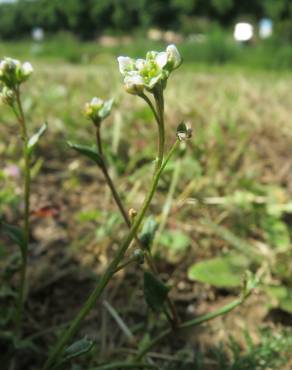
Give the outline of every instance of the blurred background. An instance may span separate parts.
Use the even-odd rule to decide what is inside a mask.
[[[138,42],[141,51],[142,46],[141,39],[146,39],[155,42],[180,43],[186,61],[213,63],[234,63],[243,65],[279,69],[292,67],[292,53],[291,49],[292,31],[291,21],[292,13],[292,3],[288,0],[245,1],[241,2],[230,0],[139,0],[135,1],[121,0],[84,0],[70,0],[63,2],[56,0],[0,0],[0,36],[3,41],[20,40],[43,42],[44,46],[30,50],[31,54],[65,57],[72,62],[89,61],[100,51],[102,46],[117,48]],[[96,41],[94,49],[87,43]],[[63,47],[58,48],[57,40]],[[243,48],[246,43],[250,48]],[[81,44],[78,49],[76,44]]]
[[[258,291],[240,308],[197,329],[184,332],[159,344],[149,358],[161,370],[246,370],[291,369],[292,335],[292,248],[291,244],[292,198],[292,2],[288,0],[66,0],[0,0],[0,58],[7,56],[30,61],[34,68],[34,75],[23,87],[23,103],[31,135],[45,120],[50,129],[41,140],[33,161],[32,228],[29,272],[30,295],[26,308],[25,336],[30,339],[20,353],[24,369],[32,369],[41,364],[63,325],[73,317],[112,257],[126,230],[101,174],[93,164],[80,157],[67,146],[66,140],[94,146],[94,129],[82,113],[85,102],[96,96],[115,99],[114,111],[103,125],[102,134],[110,171],[127,208],[139,209],[150,181],[157,136],[153,117],[142,100],[125,92],[116,59],[120,55],[143,58],[148,50],[164,50],[166,45],[175,43],[184,60],[183,65],[170,77],[165,94],[166,108],[167,148],[174,141],[177,124],[184,119],[192,124],[194,138],[171,161],[163,176],[149,213],[158,225],[153,251],[162,279],[172,286],[171,295],[182,318],[187,319],[219,307],[238,296],[244,270],[261,271],[263,279]],[[143,267],[133,265],[117,274],[103,298],[103,302],[89,316],[80,334],[94,339],[98,345],[83,359],[75,361],[69,369],[94,369],[98,362],[126,357],[135,350],[112,315],[115,310],[138,341],[146,342],[167,324],[148,310],[142,296]],[[22,224],[22,171],[21,150],[14,117],[4,105],[0,106],[0,215],[9,222]],[[0,310],[0,328],[4,333],[11,318],[10,305],[17,280],[17,253],[3,237],[0,241],[1,271]],[[1,352],[0,358],[3,365],[7,354]]]

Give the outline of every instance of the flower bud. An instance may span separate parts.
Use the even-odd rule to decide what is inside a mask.
[[[137,214],[137,212],[134,208],[130,208],[128,212],[129,217],[131,221],[132,222],[133,222]]]
[[[168,58],[168,63],[170,66],[172,70],[178,68],[182,62],[182,59],[175,45],[172,44],[172,45],[167,46],[166,51]]]
[[[17,60],[10,58],[4,58],[0,63],[0,80],[7,88],[13,89],[20,84],[25,81],[29,78],[33,71],[32,65],[28,62],[21,64],[21,62]]]
[[[12,106],[15,100],[15,92],[7,87],[5,86],[4,86],[1,91],[0,94],[0,98],[3,103]]]
[[[85,104],[84,115],[85,113],[86,118],[90,119],[91,120],[96,124],[100,124],[102,120],[106,118],[110,113],[112,107],[113,101],[113,99],[107,101],[103,101],[103,100],[97,97],[94,97],[91,101]]]
[[[29,62],[25,62],[22,66],[21,70],[21,74],[23,79],[23,81],[29,77],[33,72],[33,68],[31,64]]]
[[[189,123],[187,123],[183,122],[179,124],[177,128],[177,136],[180,141],[185,141],[191,138],[192,136],[192,129]]]

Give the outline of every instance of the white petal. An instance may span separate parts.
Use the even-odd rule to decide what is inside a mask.
[[[122,56],[120,56],[117,58],[119,65],[119,69],[122,74],[124,74],[130,70],[132,70],[131,69],[133,65],[133,60],[131,58]]]
[[[161,52],[156,55],[155,60],[158,65],[161,69],[166,65],[168,60],[168,56],[166,52]]]

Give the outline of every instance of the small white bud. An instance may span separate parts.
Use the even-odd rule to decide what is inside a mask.
[[[91,120],[96,124],[98,124],[109,115],[112,107],[113,101],[112,99],[107,101],[105,101],[97,97],[93,97],[91,101],[85,104],[84,115],[85,113],[86,119],[87,118]]]
[[[182,59],[175,45],[172,44],[168,46],[167,45],[166,52],[168,56],[168,62],[171,65],[172,69],[175,69],[179,67],[182,62]]]
[[[26,62],[22,65],[22,70],[23,74],[25,77],[29,77],[33,72],[33,68],[31,64],[32,63]]]
[[[0,98],[1,100],[4,104],[13,105],[13,104],[15,100],[15,92],[7,87],[5,86],[4,86],[1,91],[0,94]]]
[[[188,123],[183,122],[179,124],[177,128],[177,136],[180,141],[186,141],[186,140],[191,138],[192,136],[192,129],[189,123]]]

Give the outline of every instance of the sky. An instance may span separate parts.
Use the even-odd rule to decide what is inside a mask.
[[[7,3],[14,3],[18,1],[16,0],[0,0],[0,4]]]

